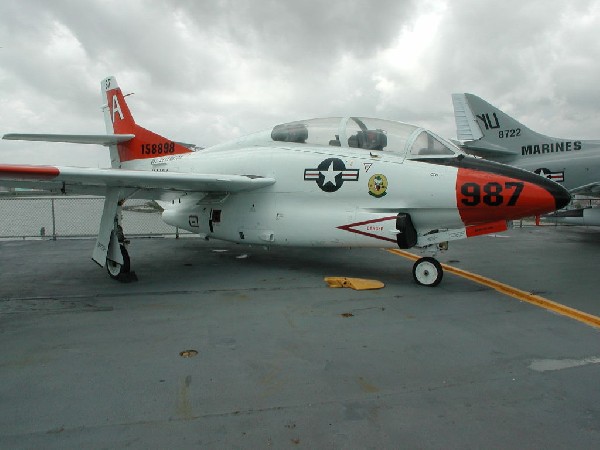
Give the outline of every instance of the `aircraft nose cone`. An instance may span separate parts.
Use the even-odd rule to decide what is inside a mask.
[[[553,181],[532,172],[506,165],[479,159],[465,157],[459,160],[457,179],[457,205],[464,223],[468,225],[495,220],[512,220],[546,214],[565,207],[571,200],[570,194],[564,187]]]
[[[419,159],[420,162],[457,167],[456,186],[456,205],[462,221],[466,225],[473,225],[503,220],[513,220],[546,214],[565,207],[571,200],[570,194],[564,187],[553,181],[529,171],[482,159],[461,155],[455,158],[441,158]]]
[[[545,177],[524,170],[511,167],[506,168],[506,175],[507,175],[520,180],[526,183],[530,183],[544,189],[547,193],[551,195],[554,200],[554,210],[562,209],[569,204],[572,198],[568,190],[561,185]],[[530,195],[542,197],[534,192]],[[540,207],[542,202],[540,197]],[[547,211],[541,212],[546,214]]]

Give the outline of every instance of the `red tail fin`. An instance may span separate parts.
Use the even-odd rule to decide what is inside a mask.
[[[120,162],[124,162],[139,159],[143,159],[192,152],[189,148],[157,134],[136,124],[126,102],[123,94],[118,85],[115,77],[108,77],[101,82],[102,91],[107,101],[108,111],[106,118],[107,131],[116,134],[132,134],[136,136],[132,139],[117,145]]]

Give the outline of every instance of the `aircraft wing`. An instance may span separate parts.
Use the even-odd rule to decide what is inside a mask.
[[[121,188],[135,192],[135,198],[160,199],[162,194],[177,192],[235,192],[251,190],[260,188],[274,184],[276,179],[250,175],[207,174],[175,172],[157,172],[103,168],[90,168],[14,165],[0,165],[0,185],[8,187],[17,187],[37,189],[64,194],[90,194],[105,195],[108,188]]]
[[[594,182],[588,184],[571,189],[570,192],[573,194],[594,197],[600,197],[600,182]]]

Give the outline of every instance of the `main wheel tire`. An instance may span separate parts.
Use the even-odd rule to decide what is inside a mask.
[[[123,260],[123,265],[109,259],[106,260],[106,265],[107,271],[110,277],[114,279],[118,279],[123,274],[130,272],[130,259],[127,251],[124,245],[119,245],[120,249]]]
[[[441,264],[435,259],[431,257],[423,257],[416,261],[413,267],[413,277],[416,283],[424,286],[433,287],[437,286],[441,281],[443,277],[443,270]]]

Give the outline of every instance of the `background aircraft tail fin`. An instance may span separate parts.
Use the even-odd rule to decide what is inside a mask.
[[[462,147],[484,156],[507,156],[520,154],[521,146],[547,137],[535,132],[481,98],[469,93],[452,94],[458,140],[465,141]]]
[[[102,96],[107,101],[104,110],[104,116],[107,133],[121,135],[134,135],[133,139],[110,146],[111,154],[111,166],[116,167],[121,167],[121,163],[136,160],[161,157],[192,152],[190,148],[155,133],[136,124],[122,92],[117,83],[116,78],[111,76],[101,81]]]

